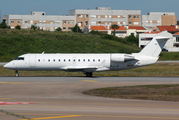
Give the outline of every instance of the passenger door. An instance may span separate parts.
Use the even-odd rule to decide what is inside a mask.
[[[29,63],[30,67],[35,67],[36,65],[36,55],[34,54],[30,54],[29,57],[29,61],[30,65]]]

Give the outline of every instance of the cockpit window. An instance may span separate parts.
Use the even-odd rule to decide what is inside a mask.
[[[14,60],[24,60],[24,57],[18,57]]]

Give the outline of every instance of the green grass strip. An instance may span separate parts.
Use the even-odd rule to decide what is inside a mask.
[[[106,97],[115,98],[132,99],[152,100],[167,101],[179,101],[179,84],[169,84],[165,85],[160,84],[162,85],[145,85],[133,86],[115,87],[101,88],[90,90],[85,91],[82,93],[89,95],[99,96]]]

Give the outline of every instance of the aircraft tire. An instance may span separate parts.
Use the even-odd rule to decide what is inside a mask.
[[[14,76],[19,77],[18,70],[15,71],[16,75]]]
[[[86,72],[86,77],[92,77],[92,72]]]

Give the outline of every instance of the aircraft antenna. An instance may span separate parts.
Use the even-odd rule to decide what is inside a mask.
[[[41,53],[44,54],[46,52],[44,51]]]

